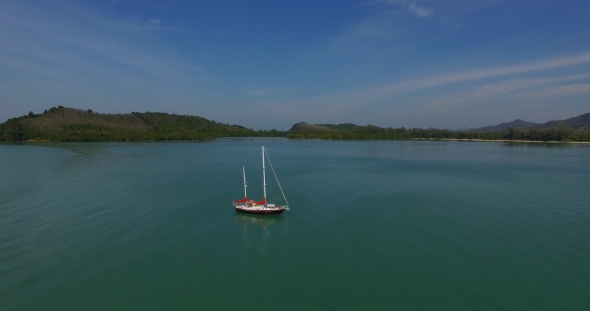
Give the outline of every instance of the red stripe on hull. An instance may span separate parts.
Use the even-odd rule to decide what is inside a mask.
[[[240,209],[236,207],[236,211],[245,213],[256,214],[279,214],[285,211],[287,209],[273,210],[246,210]]]

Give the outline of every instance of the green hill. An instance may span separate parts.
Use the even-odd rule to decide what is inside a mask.
[[[53,141],[131,141],[154,140],[203,140],[218,137],[267,136],[271,131],[257,132],[242,126],[219,123],[197,116],[193,116],[146,112],[142,113],[134,112],[130,114],[104,114],[94,113],[90,110],[81,110],[59,106],[50,109],[41,114],[36,115],[32,113],[26,116],[10,119],[0,125],[0,141],[48,140]]]
[[[330,131],[331,129],[327,127],[319,125],[311,124],[305,122],[301,122],[293,125],[289,131],[290,132],[319,132]]]
[[[533,127],[522,129],[513,126],[498,128],[489,127],[487,131],[454,131],[431,128],[426,129],[416,128],[407,129],[403,127],[399,128],[384,128],[372,125],[362,126],[351,124],[308,124],[303,122],[295,124],[287,133],[286,137],[293,138],[344,140],[399,140],[422,139],[467,139],[490,140],[512,140],[535,141],[573,141],[590,142],[590,131],[584,129],[583,125],[585,120],[580,118],[587,115],[566,120],[570,126],[554,127],[543,129]],[[512,121],[512,125],[517,124]]]
[[[360,126],[350,123],[342,123],[340,124],[317,124],[315,125],[325,127],[327,128],[338,131],[350,131]]]
[[[310,124],[305,122],[301,122],[293,125],[289,132],[308,132],[327,131],[331,131],[329,130],[335,131],[344,132],[352,130],[358,127],[357,125],[351,123],[333,124]]]
[[[0,125],[0,141],[21,141],[34,140],[57,141],[144,141],[167,140],[206,140],[218,137],[235,137],[258,136],[344,140],[399,140],[422,139],[464,139],[554,141],[590,141],[590,113],[560,121],[551,121],[539,126],[518,128],[521,122],[502,124],[500,128],[491,127],[485,132],[473,130],[457,132],[447,130],[414,128],[410,129],[373,126],[374,125],[360,126],[351,123],[335,124],[310,124],[302,122],[296,124],[288,131],[265,130],[255,131],[242,126],[219,123],[196,116],[148,112],[144,113],[134,112],[130,114],[105,114],[95,113],[90,110],[81,110],[59,106],[47,110],[41,114],[30,113],[26,116],[10,119]]]

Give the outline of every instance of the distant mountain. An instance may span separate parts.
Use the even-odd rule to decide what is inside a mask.
[[[564,120],[550,121],[542,124],[529,122],[519,119],[506,123],[502,123],[497,125],[468,129],[467,132],[495,132],[507,130],[512,127],[521,130],[527,130],[531,128],[543,129],[541,130],[556,128],[563,128],[577,130],[590,130],[590,112],[582,115]]]
[[[590,130],[590,113],[586,113],[579,116],[571,118],[564,120],[554,121],[550,121],[543,124],[539,127],[540,129],[559,128],[564,128],[578,130]]]
[[[328,128],[333,130],[340,131],[350,131],[360,126],[350,123],[342,123],[340,124],[316,124],[316,125]]]
[[[307,122],[300,122],[295,124],[294,124],[289,131],[306,132],[326,131],[330,131],[331,129],[330,128],[318,125],[306,123]]]
[[[290,131],[293,132],[313,132],[332,131],[336,131],[343,132],[350,131],[358,127],[357,125],[351,123],[333,124],[310,124],[305,122],[301,122],[293,125]]]
[[[466,130],[469,132],[493,132],[502,131],[512,127],[513,128],[517,128],[520,130],[526,130],[533,127],[539,126],[541,124],[529,122],[520,119],[516,119],[515,121],[502,123],[501,124],[488,126],[477,128]]]

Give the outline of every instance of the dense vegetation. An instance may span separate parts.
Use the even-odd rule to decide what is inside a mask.
[[[46,140],[55,141],[134,141],[157,140],[205,140],[220,137],[267,136],[285,136],[284,132],[274,130],[268,131],[256,131],[237,125],[229,125],[208,120],[202,117],[149,112],[143,113],[134,112],[130,114],[101,114],[95,113],[91,110],[80,110],[58,106],[37,115],[32,112],[25,116],[8,120],[0,125],[0,141]]]
[[[384,128],[370,125],[360,126],[351,123],[339,124],[317,124],[297,123],[289,131],[265,130],[254,131],[239,125],[230,125],[208,120],[202,117],[149,112],[143,113],[134,112],[130,114],[99,114],[89,110],[80,110],[58,106],[37,115],[32,112],[25,116],[8,120],[0,125],[0,141],[48,140],[53,141],[130,141],[163,140],[206,140],[218,137],[269,137],[310,138],[340,140],[399,140],[422,139],[469,139],[492,140],[567,141],[590,142],[590,132],[586,123],[590,123],[590,113],[563,121],[550,121],[557,125],[566,125],[570,127],[548,128],[534,127],[523,130],[513,127],[497,131],[481,132],[465,132],[434,129],[407,128]],[[574,123],[579,129],[570,128]]]
[[[311,138],[341,140],[399,140],[422,139],[469,139],[492,140],[519,140],[542,141],[577,141],[590,142],[590,131],[584,130],[577,130],[562,128],[552,128],[543,130],[532,128],[524,131],[514,128],[509,128],[506,130],[494,132],[464,132],[434,129],[425,129],[417,128],[407,129],[403,127],[399,128],[383,128],[376,126],[369,125],[365,126],[358,126],[349,124],[337,125],[315,125],[311,126],[305,123],[297,123],[287,133],[286,137],[291,138]]]

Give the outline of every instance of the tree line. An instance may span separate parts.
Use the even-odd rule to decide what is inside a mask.
[[[208,140],[220,137],[254,137],[269,136],[274,137],[285,136],[286,132],[274,130],[265,130],[257,131],[238,125],[231,125],[208,120],[203,117],[149,112],[144,113],[134,112],[130,114],[101,114],[95,113],[91,110],[80,110],[58,106],[49,109],[40,114],[30,113],[24,116],[10,119],[0,125],[0,141],[16,141],[37,140],[60,141],[149,141],[172,140]]]
[[[376,126],[369,125],[367,126],[358,126],[346,131],[309,131],[292,129],[287,133],[286,137],[291,138],[307,138],[339,140],[400,140],[423,139],[466,139],[489,140],[516,140],[539,141],[556,141],[565,142],[569,141],[590,142],[590,131],[576,130],[561,128],[556,129],[554,128],[542,130],[532,128],[524,131],[516,128],[510,128],[504,131],[490,132],[467,132],[433,129],[429,129],[415,128],[407,129],[403,127],[399,128],[383,128]]]
[[[328,124],[312,125],[301,123],[294,125],[289,131],[271,130],[255,130],[238,125],[231,125],[217,122],[196,116],[179,115],[153,112],[124,114],[103,114],[95,113],[91,110],[80,110],[58,106],[49,109],[40,114],[30,113],[21,117],[10,119],[0,125],[0,141],[17,141],[36,140],[59,141],[149,141],[172,140],[208,140],[220,137],[276,137],[341,140],[400,140],[423,139],[464,139],[497,140],[556,141],[564,142],[571,141],[590,142],[590,131],[561,128],[519,130],[515,128],[492,132],[462,132],[436,129],[379,127],[371,125],[359,126],[352,124]]]

